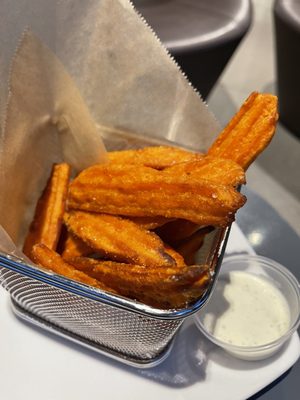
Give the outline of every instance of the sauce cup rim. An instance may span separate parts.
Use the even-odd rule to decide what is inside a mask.
[[[297,316],[287,331],[277,339],[260,345],[246,346],[238,345],[220,340],[210,333],[202,322],[201,317],[205,311],[206,305],[194,315],[194,320],[196,325],[199,329],[210,341],[231,352],[245,353],[258,352],[262,352],[283,345],[292,335],[297,329],[300,323],[300,286],[296,277],[285,267],[279,263],[267,257],[255,255],[238,254],[240,255],[235,255],[225,256],[220,270],[219,277],[230,272],[225,269],[234,263],[253,261],[258,262],[261,267],[275,270],[288,282],[295,292],[298,302],[298,311]],[[252,271],[246,271],[250,273]],[[209,305],[209,299],[207,303]],[[212,292],[211,296],[213,296]]]

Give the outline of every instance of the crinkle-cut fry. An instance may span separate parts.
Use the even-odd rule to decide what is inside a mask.
[[[247,99],[243,104],[240,109],[220,134],[210,148],[208,152],[210,156],[230,159],[236,162],[246,170],[259,154],[264,150],[271,140],[274,134],[278,117],[277,106],[278,100],[276,96],[269,94],[265,94],[254,92]]]
[[[192,265],[196,263],[196,259],[195,258],[197,253],[203,245],[206,235],[212,231],[214,227],[204,227],[195,232],[189,237],[186,238],[180,243],[176,246],[176,251],[182,256],[184,260],[187,265]]]
[[[70,185],[68,201],[69,208],[111,214],[131,216],[163,216],[169,218],[183,218],[202,225],[225,226],[234,220],[234,214],[246,201],[245,197],[236,191],[233,187],[195,178],[188,176],[175,176],[140,165],[100,164],[91,167],[81,172]]]
[[[225,159],[207,156],[199,160],[190,162],[180,163],[170,167],[163,171],[168,174],[173,174],[176,176],[184,174],[191,176],[195,178],[204,179],[217,183],[236,186],[240,184],[244,184],[246,182],[245,177],[245,173],[243,169],[240,165],[233,161],[229,159]]]
[[[129,219],[133,222],[140,226],[142,228],[148,230],[153,230],[157,228],[162,226],[171,221],[171,219],[163,217],[164,216],[157,216],[149,217],[143,216],[145,217],[123,217]]]
[[[34,218],[30,226],[29,231],[25,240],[23,248],[24,254],[31,258],[31,250],[34,245],[41,242],[51,249],[55,251],[58,242],[61,230],[63,217],[67,195],[70,175],[70,166],[64,162],[60,164],[54,164],[52,170],[51,175],[41,196],[37,203]]]
[[[68,230],[74,235],[78,237],[98,253],[106,258],[122,262],[127,262],[147,266],[168,266],[175,265],[175,260],[167,253],[163,243],[159,237],[152,232],[143,229],[131,221],[117,216],[111,215],[91,213],[80,211],[71,211],[65,214],[64,220]]]
[[[40,266],[52,271],[58,274],[85,284],[107,291],[115,294],[115,290],[111,288],[102,282],[100,282],[81,271],[77,270],[74,266],[63,260],[60,255],[43,244],[37,244],[33,246],[31,253],[33,261]]]
[[[108,152],[107,156],[109,161],[114,163],[131,164],[140,164],[156,169],[160,170],[170,166],[178,163],[201,159],[204,156],[201,154],[174,147],[166,146],[151,146],[140,149],[124,150],[118,151]]]
[[[202,279],[208,275],[208,266],[195,266],[176,268],[178,267],[158,268],[151,268],[130,264],[118,263],[111,261],[101,261],[89,258],[77,257],[68,261],[76,268],[103,283],[111,286],[115,291],[124,296],[137,299],[138,300],[142,299],[146,296],[155,299],[159,298],[163,299],[168,296],[169,291],[172,295],[192,285],[196,282]]]
[[[84,242],[84,241],[68,232],[67,231],[65,242],[64,240],[62,251],[62,258],[66,260],[69,258],[77,257],[81,257],[88,256],[94,253],[94,250]]]

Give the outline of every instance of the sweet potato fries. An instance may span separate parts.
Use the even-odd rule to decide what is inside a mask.
[[[234,220],[236,212],[247,200],[236,188],[245,182],[245,171],[257,156],[267,145],[273,136],[277,119],[277,99],[273,95],[253,93],[208,150],[208,154],[200,154],[181,149],[162,146],[133,150],[109,152],[107,163],[94,165],[84,170],[69,183],[70,167],[65,164],[55,165],[45,189],[37,205],[34,218],[24,244],[24,252],[37,264],[54,272],[102,290],[130,298],[159,308],[181,308],[199,298],[206,291],[211,279],[211,272],[208,265],[198,265],[195,256],[208,234],[216,227],[226,227]]]

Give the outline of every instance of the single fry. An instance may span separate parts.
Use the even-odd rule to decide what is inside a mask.
[[[43,243],[50,249],[55,250],[59,239],[67,195],[70,173],[70,166],[65,163],[60,164],[55,164],[52,169],[51,175],[43,192],[36,206],[34,218],[30,226],[24,245],[23,250],[24,254],[30,258],[31,251],[33,246],[38,243]]]
[[[186,302],[187,296],[182,297],[180,294],[186,288],[191,286],[196,282],[199,295],[199,282],[201,282],[201,289],[203,290],[210,278],[209,271],[207,266],[194,266],[179,268],[174,267],[166,268],[150,268],[129,264],[118,263],[111,261],[100,261],[89,258],[74,258],[69,261],[73,266],[105,284],[109,284],[115,291],[124,296],[136,299],[142,301],[146,299],[148,304],[158,304],[166,306],[178,306],[178,304],[171,305],[171,301],[175,299]]]
[[[234,214],[246,201],[245,197],[239,193],[231,186],[219,184],[205,180],[196,179],[190,176],[176,176],[139,165],[105,164],[103,165],[95,165],[81,172],[70,185],[68,204],[70,209],[77,209],[102,213],[131,216],[162,216],[168,218],[179,218],[186,219],[201,225],[225,226],[234,220]]]
[[[166,146],[150,146],[142,149],[124,150],[118,151],[108,152],[108,160],[113,163],[118,163],[126,165],[131,164],[139,164],[156,169],[161,170],[170,166],[178,163],[196,160],[201,159],[203,155],[202,154],[189,151],[174,147]]]
[[[164,170],[165,174],[172,174],[176,176],[183,175],[188,175],[200,179],[205,179],[217,183],[221,183],[225,185],[229,185],[236,186],[245,183],[245,174],[243,168],[235,162],[229,159],[225,159],[206,156],[199,160],[176,164]]]
[[[269,94],[263,94],[255,92],[248,97],[237,113],[231,120],[214,142],[208,152],[208,156],[230,159],[236,162],[246,170],[259,154],[264,150],[271,140],[275,132],[276,123],[278,118],[277,105],[278,101],[276,96]]]
[[[58,274],[91,286],[113,293],[115,293],[114,289],[101,282],[100,282],[83,272],[76,269],[70,264],[63,260],[60,255],[43,244],[37,244],[33,246],[31,253],[32,259],[36,264],[41,266]]]
[[[65,214],[64,220],[68,230],[74,235],[78,237],[98,253],[106,258],[122,262],[126,262],[148,266],[168,266],[175,265],[174,259],[167,253],[163,243],[158,236],[153,233],[143,229],[130,220],[111,215],[100,214],[77,211],[72,211]]]

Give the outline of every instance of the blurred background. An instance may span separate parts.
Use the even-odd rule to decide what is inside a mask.
[[[253,90],[265,92],[277,93],[275,30],[273,14],[274,0],[253,0],[253,18],[252,25],[211,92],[207,102],[222,125],[230,118],[230,115]],[[253,189],[269,202],[286,221],[300,234],[300,139],[299,132],[290,131],[279,121],[276,133],[270,145],[249,169],[248,174],[248,186]]]
[[[205,99],[218,120],[224,126],[252,91],[267,92],[277,94],[277,80],[276,41],[274,15],[274,8],[280,3],[295,4],[290,13],[298,25],[296,12],[300,10],[300,1],[249,0],[210,0],[209,2],[200,0],[133,0],[135,5],[177,61],[188,78]],[[276,135],[267,149],[248,170],[248,187],[252,189],[271,205],[278,214],[300,235],[300,112],[299,115],[299,132],[294,129],[289,130],[279,121]],[[280,51],[280,60],[286,63],[286,49],[291,41],[289,40]],[[285,108],[298,101],[291,96]],[[293,82],[288,89],[293,89]]]

